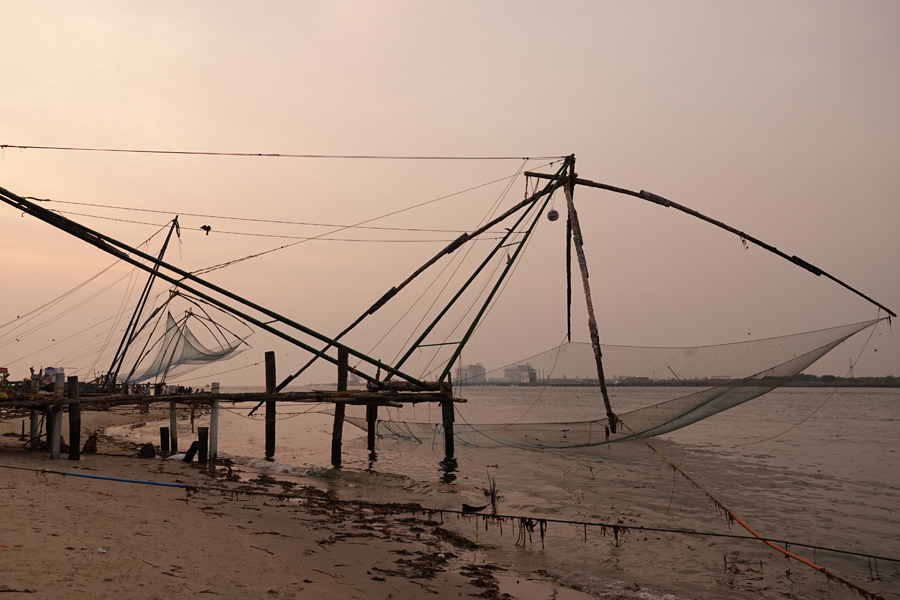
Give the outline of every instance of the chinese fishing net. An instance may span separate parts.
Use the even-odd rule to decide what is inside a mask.
[[[614,393],[617,386],[666,386],[678,397],[632,410],[617,412],[619,417],[641,436],[654,436],[673,431],[758,397],[784,384],[851,336],[878,323],[881,319],[800,334],[721,345],[684,348],[645,348],[622,346],[601,346],[606,378]],[[593,350],[590,344],[567,343],[509,366],[488,370],[472,364],[461,368],[455,386],[457,396],[465,397],[470,385],[504,386],[516,386],[505,393],[521,394],[523,408],[537,403],[547,387],[578,386],[578,395],[593,394],[597,414],[605,414],[597,378]],[[607,418],[566,422],[473,423],[463,417],[466,406],[457,404],[458,415],[453,432],[458,443],[484,447],[504,445],[527,448],[569,448],[590,446],[633,439],[633,435],[620,427],[617,433],[609,433]],[[380,435],[420,440],[431,439],[442,430],[440,423],[408,421],[390,418],[378,422],[377,431]],[[352,424],[365,428],[365,419],[346,417]]]
[[[180,376],[208,364],[234,356],[241,352],[245,344],[244,339],[238,338],[217,342],[217,347],[208,348],[195,336],[188,326],[186,317],[177,321],[167,312],[165,332],[142,356],[135,368],[135,372],[126,378],[126,383],[137,383],[155,379],[163,381],[168,377]]]

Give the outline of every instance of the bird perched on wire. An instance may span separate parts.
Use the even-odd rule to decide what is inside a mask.
[[[203,226],[199,227],[206,232],[206,235],[208,235],[211,230],[211,226],[207,225],[203,225]]]

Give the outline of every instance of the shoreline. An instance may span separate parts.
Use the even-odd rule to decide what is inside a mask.
[[[190,563],[191,594],[208,593],[231,597],[323,597],[392,598],[432,596],[575,600],[593,598],[659,600],[778,597],[787,592],[798,598],[850,598],[856,595],[838,586],[830,589],[824,577],[788,562],[758,543],[644,532],[642,525],[674,523],[686,529],[731,531],[670,469],[648,459],[641,446],[625,445],[577,460],[568,452],[564,463],[553,462],[551,452],[530,466],[536,471],[518,486],[509,479],[511,465],[533,460],[521,451],[459,454],[460,476],[453,484],[418,478],[410,471],[366,469],[363,464],[337,471],[315,461],[315,449],[304,468],[256,459],[233,466],[241,481],[221,482],[226,472],[220,461],[218,477],[210,477],[197,464],[132,457],[141,444],[156,438],[150,423],[165,422],[164,409],[150,415],[105,411],[83,411],[83,429],[109,432],[100,438],[101,455],[83,455],[83,461],[50,460],[45,452],[23,453],[16,437],[22,417],[0,422],[0,468],[18,459],[44,475],[23,471],[3,484],[16,495],[26,487],[38,492],[50,484],[56,512],[82,503],[96,507],[102,523],[134,519],[135,509],[152,529],[115,529],[115,536],[176,538],[172,551],[192,559],[171,560],[179,571],[141,574],[174,579]],[[500,513],[528,515],[536,524],[575,509],[587,522],[617,519],[630,530],[615,544],[612,530],[550,523],[545,538],[535,525],[526,544],[518,544],[519,518],[453,514],[479,490],[481,468],[474,460],[489,459],[491,472],[507,475],[500,485],[505,497]],[[746,507],[737,511],[772,532],[784,530],[785,538],[822,544],[832,537],[808,536],[818,529],[802,509],[781,503],[773,514]],[[723,475],[734,465],[697,447],[668,446],[677,462]],[[51,470],[83,471],[99,475],[190,485],[189,492],[129,484],[83,480],[51,474]],[[758,475],[750,464],[723,480],[707,481],[733,493],[759,494],[743,474]],[[141,560],[141,569],[164,564],[145,557],[132,543],[116,565],[119,570]],[[43,546],[59,549],[59,536],[44,532],[37,560],[59,568],[61,557],[47,557]],[[572,481],[541,482],[541,473],[562,465],[575,469]],[[865,565],[841,559],[830,564],[863,582]],[[129,582],[112,596],[151,597],[140,582]],[[193,582],[220,583],[205,573],[223,570],[228,587],[195,589]],[[281,575],[263,578],[279,586],[245,588],[273,567]],[[7,503],[17,513],[26,514],[35,507],[19,498]],[[403,462],[407,466],[429,456],[427,443]],[[126,506],[107,514],[104,502],[122,495]],[[583,485],[598,486],[596,499],[583,504]],[[66,522],[43,517],[40,528],[60,529]],[[0,528],[2,547],[17,530]],[[880,566],[888,581],[896,579],[898,571]],[[178,421],[190,432],[190,419],[185,411]],[[249,565],[234,571],[230,563],[246,559]],[[782,483],[792,490],[801,481],[788,478]],[[875,512],[883,501],[867,494]],[[88,588],[93,596],[104,593],[103,585]],[[149,554],[163,552],[155,538]],[[35,589],[11,584],[8,580],[0,583],[14,589]],[[255,440],[249,429],[240,429],[241,436]],[[301,435],[305,445],[315,425]],[[40,577],[51,577],[54,571],[48,566]],[[416,446],[397,447],[405,455]],[[20,520],[20,527],[27,532],[30,522]],[[847,546],[846,540],[825,545]],[[189,593],[184,587],[171,593]]]
[[[13,516],[0,524],[0,553],[4,566],[1,592],[33,593],[35,598],[89,595],[95,598],[153,598],[205,594],[227,597],[331,598],[488,597],[544,598],[551,594],[575,600],[592,596],[559,586],[550,576],[515,573],[490,561],[491,548],[451,533],[424,515],[386,505],[337,502],[320,489],[264,475],[247,478],[248,472],[239,469],[240,481],[224,480],[225,468],[209,471],[181,461],[136,458],[137,446],[100,436],[100,454],[83,454],[81,461],[51,460],[45,451],[24,452],[18,438],[20,417],[0,419],[0,467],[5,514]],[[92,431],[133,422],[131,417],[104,411],[83,411],[83,428]],[[68,476],[64,472],[188,486],[181,488]],[[293,491],[300,491],[307,499],[288,499]]]

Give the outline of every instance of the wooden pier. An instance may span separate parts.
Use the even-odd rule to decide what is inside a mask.
[[[53,395],[44,396],[26,395],[0,400],[0,408],[30,410],[30,440],[40,439],[40,416],[45,415],[48,445],[51,459],[60,459],[62,413],[67,410],[69,421],[69,460],[79,460],[81,449],[81,405],[104,407],[128,405],[169,403],[170,427],[161,427],[160,453],[178,453],[176,406],[208,406],[210,410],[210,423],[198,454],[214,463],[218,459],[219,407],[222,402],[255,402],[265,405],[265,458],[275,460],[277,403],[317,403],[332,404],[334,408],[331,461],[334,468],[341,467],[343,429],[347,405],[366,406],[367,448],[370,452],[375,450],[377,420],[379,407],[401,407],[405,404],[431,402],[440,404],[443,423],[445,456],[450,459],[454,453],[454,403],[465,399],[453,399],[450,384],[430,383],[425,391],[398,381],[389,391],[361,390],[348,390],[348,353],[342,349],[338,353],[338,389],[295,392],[276,392],[275,352],[265,352],[265,393],[204,393],[155,395],[117,394],[92,395],[82,392],[76,375],[65,381],[60,373]]]

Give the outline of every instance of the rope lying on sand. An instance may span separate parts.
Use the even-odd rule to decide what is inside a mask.
[[[442,516],[446,514],[470,518],[481,517],[486,523],[506,521],[537,524],[545,530],[548,523],[573,525],[584,528],[584,540],[587,541],[587,527],[599,528],[604,536],[608,532],[612,532],[618,542],[619,534],[632,533],[662,533],[742,540],[758,540],[773,544],[782,544],[876,560],[900,563],[900,559],[829,547],[773,538],[764,538],[756,534],[751,536],[670,528],[625,525],[598,521],[584,521],[564,519],[527,517],[521,515],[475,512],[468,510],[440,509],[425,507],[417,503],[377,503],[361,500],[342,500],[323,493],[271,492],[228,488],[219,486],[207,486],[146,481],[83,474],[53,470],[0,465],[0,468],[28,471],[40,474],[50,474],[88,478],[118,482],[164,486],[185,489],[188,495],[201,492],[250,497],[257,496],[270,497],[282,500],[301,500],[314,501],[328,505],[347,505],[377,509],[387,512],[435,515]],[[784,553],[781,548],[774,548]]]

